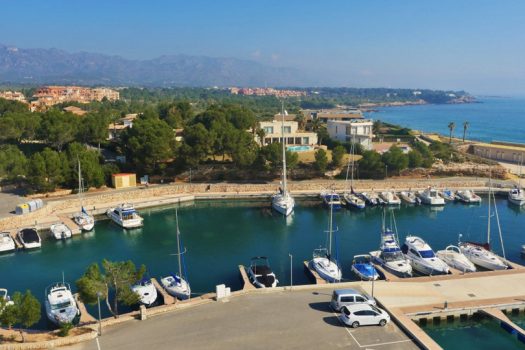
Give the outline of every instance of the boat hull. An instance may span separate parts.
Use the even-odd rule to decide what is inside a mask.
[[[318,273],[321,278],[330,283],[336,283],[341,281],[342,275],[340,268],[332,261],[326,258],[314,258],[310,263],[310,267],[314,269]]]
[[[114,213],[112,209],[107,210],[107,216],[115,223],[121,227],[127,229],[139,228],[143,226],[143,219],[141,218],[136,218],[132,219],[122,220]]]
[[[281,194],[277,194],[273,196],[272,201],[272,208],[279,213],[285,216],[288,216],[293,212],[295,203],[294,199],[292,197],[284,198]]]
[[[412,277],[412,272],[413,270],[411,265],[408,260],[391,261],[388,262],[383,260],[380,255],[382,251],[374,251],[369,253],[372,257],[374,262],[378,264],[386,270],[391,273],[399,277],[403,278]]]
[[[356,266],[354,265],[352,265],[351,269],[352,271],[356,276],[362,280],[369,281],[376,280],[379,278],[379,274],[374,269],[374,273],[370,274],[369,273],[365,273]]]
[[[180,300],[185,300],[190,298],[191,294],[191,289],[189,283],[180,277],[179,280],[181,282],[176,282],[175,278],[172,276],[168,276],[160,279],[161,284],[168,294]]]

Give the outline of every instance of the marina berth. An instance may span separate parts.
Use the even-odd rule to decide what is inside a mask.
[[[23,228],[25,229],[21,229],[18,233],[17,236],[24,249],[28,250],[31,249],[36,249],[41,247],[41,239],[36,229],[34,228]]]
[[[342,201],[339,195],[333,191],[324,191],[319,195],[322,199],[323,203],[324,206],[328,208],[333,208],[333,210],[340,210],[342,207]]]
[[[462,272],[476,272],[476,268],[474,264],[464,255],[459,247],[452,245],[448,245],[444,250],[440,250],[436,252],[436,256],[442,260],[448,265],[453,268]]]
[[[382,193],[381,191],[379,195],[382,200],[383,200],[385,205],[399,205],[401,204],[401,200],[394,191],[383,191]]]
[[[445,199],[445,201],[455,201],[456,199],[456,195],[454,191],[447,189],[445,189],[441,191],[440,190],[439,195]]]
[[[0,253],[6,253],[11,252],[16,250],[16,245],[13,238],[11,236],[9,232],[0,232]]]
[[[481,197],[476,194],[475,194],[473,190],[467,190],[469,189],[465,190],[457,190],[456,195],[458,200],[464,203],[471,204],[478,204],[482,202]]]
[[[407,236],[402,249],[405,254],[410,261],[413,268],[421,274],[425,275],[448,274],[449,272],[449,268],[447,264],[435,255],[434,251],[432,249],[422,238],[415,236]]]
[[[117,207],[108,209],[106,213],[109,218],[114,222],[120,226],[127,229],[130,228],[137,228],[143,226],[143,219],[136,211],[133,205],[129,204],[123,204]]]
[[[149,277],[144,277],[139,281],[131,287],[132,291],[139,296],[140,303],[146,306],[150,306],[154,304],[157,299],[157,291],[154,285]]]
[[[59,223],[51,225],[50,230],[56,240],[66,239],[72,237],[72,233],[70,229],[63,223]]]
[[[258,288],[272,288],[277,287],[278,281],[274,273],[271,268],[267,257],[262,256],[260,257],[255,257],[251,259],[250,266],[247,270],[247,273],[251,283]]]
[[[372,263],[372,257],[367,254],[363,255],[358,255],[354,256],[351,269],[357,277],[363,280],[369,281],[378,279],[379,275]]]
[[[365,209],[366,205],[365,201],[359,197],[354,193],[344,193],[343,195],[343,199],[346,204],[347,208],[350,209],[354,208],[357,209]]]
[[[421,202],[420,198],[416,196],[416,194],[410,190],[408,191],[401,191],[399,196],[400,196],[401,199],[408,204],[414,204],[412,205],[418,204],[422,203]]]
[[[80,317],[80,311],[73,295],[69,284],[64,282],[58,282],[46,288],[45,295],[45,306],[47,318],[53,323],[58,326],[68,323],[77,323]]]
[[[422,204],[434,206],[438,206],[445,205],[445,201],[443,197],[440,196],[438,191],[432,187],[429,187],[423,191],[419,191],[417,194],[418,198],[420,199]]]
[[[363,192],[356,194],[359,196],[365,201],[367,205],[374,206],[383,204],[384,202],[379,196],[377,193],[372,190],[373,191],[367,192]]]

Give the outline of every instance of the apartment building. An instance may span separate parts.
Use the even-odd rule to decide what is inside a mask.
[[[367,150],[372,150],[373,128],[373,121],[369,119],[332,120],[330,118],[327,122],[327,131],[330,137],[331,138],[343,142],[355,142],[360,144]]]
[[[16,91],[0,91],[0,98],[22,102],[26,102],[26,99],[23,93]]]
[[[75,86],[44,86],[37,89],[37,90],[33,96],[37,100],[31,102],[31,110],[44,110],[48,107],[59,103],[75,101],[73,102],[87,103],[94,101],[101,101],[105,98],[111,101],[118,100],[119,98],[119,92],[108,88],[91,88]]]
[[[313,146],[318,143],[317,133],[299,130],[298,126],[298,122],[290,120],[284,120],[284,131],[287,145],[294,145]],[[265,132],[264,139],[261,141],[257,135],[256,137],[256,141],[263,146],[273,143],[282,142],[282,133],[281,128],[282,124],[282,120],[273,120],[271,121],[264,121],[259,123],[260,127]]]

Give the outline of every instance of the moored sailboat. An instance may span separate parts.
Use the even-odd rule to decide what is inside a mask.
[[[73,215],[73,219],[75,223],[79,226],[81,230],[86,231],[90,231],[93,229],[95,221],[93,216],[88,213],[84,207],[82,202],[83,198],[83,191],[81,171],[81,165],[78,159],[78,176],[79,188],[78,193],[80,200],[81,211]]]

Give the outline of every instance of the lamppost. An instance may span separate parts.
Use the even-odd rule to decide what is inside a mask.
[[[375,278],[372,278],[372,288],[371,295],[374,300],[374,292]]]
[[[98,312],[98,335],[100,336],[102,335],[101,318],[101,311],[100,302],[100,298],[102,295],[102,293],[101,292],[97,292],[97,296]]]
[[[293,255],[289,253],[290,261],[290,291],[292,290],[293,284]]]

